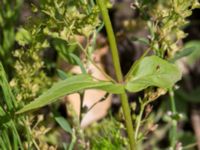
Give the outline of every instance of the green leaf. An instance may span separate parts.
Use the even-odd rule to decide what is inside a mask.
[[[70,77],[64,80],[60,81],[54,85],[48,90],[43,94],[17,112],[18,114],[27,111],[39,108],[54,102],[59,98],[66,95],[73,93],[74,93],[87,89],[97,89],[106,91],[110,93],[119,94],[123,93],[124,91],[124,86],[119,84],[113,84],[112,82],[104,81],[94,81],[91,76],[90,76],[86,74],[80,74],[82,75],[78,75]]]
[[[72,134],[72,130],[67,120],[59,114],[55,112],[54,114],[54,118],[56,121],[62,128],[63,129],[67,132],[71,134]]]
[[[82,63],[79,57],[72,53],[69,53],[69,56],[74,59],[74,60],[79,66],[82,72],[82,73],[86,74],[87,72]]]
[[[175,58],[173,58],[168,61],[173,62],[174,62],[180,59],[181,58],[188,56],[193,53],[191,52],[194,52],[195,48],[196,47],[186,47],[181,50],[181,51],[176,53],[174,57]]]
[[[176,91],[176,95],[180,96],[182,100],[184,100],[191,103],[200,103],[200,87],[198,87],[189,92],[184,90],[185,89],[180,89]]]
[[[185,48],[192,47],[195,49],[193,51],[192,54],[187,57],[187,63],[191,66],[193,66],[196,61],[200,58],[200,41],[189,41],[191,42],[187,42],[185,46],[184,45]]]
[[[168,62],[156,56],[147,56],[149,57],[145,57],[134,66],[133,70],[132,75],[125,86],[126,89],[130,92],[137,92],[142,90],[150,86],[154,86],[164,88],[169,88],[173,86],[177,81],[181,79],[181,73],[177,67],[175,65]]]
[[[134,40],[132,41],[136,42],[140,42],[142,44],[149,45],[149,40],[146,38],[141,37],[137,38],[138,37],[132,39]]]
[[[64,80],[68,78],[67,74],[62,70],[58,69],[57,68],[57,73],[60,79]]]

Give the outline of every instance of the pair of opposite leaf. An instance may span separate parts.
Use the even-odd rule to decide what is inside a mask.
[[[59,98],[66,95],[78,92],[82,90],[89,89],[96,89],[103,90],[110,93],[116,94],[120,94],[125,92],[125,90],[132,92],[138,92],[147,88],[148,87],[153,86],[167,89],[173,86],[177,81],[181,79],[181,73],[177,66],[168,62],[168,61],[162,59],[156,56],[148,56],[141,59],[134,67],[131,73],[130,72],[130,77],[125,84],[118,84],[107,81],[94,81],[90,75],[86,74],[76,75],[68,78],[59,82],[55,84],[48,90],[43,94],[30,103],[26,105],[16,113],[21,113],[42,107],[56,101]]]

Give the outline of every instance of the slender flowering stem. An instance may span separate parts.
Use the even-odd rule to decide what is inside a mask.
[[[106,28],[108,39],[110,45],[111,51],[113,61],[114,69],[115,67],[116,76],[118,81],[121,82],[123,81],[123,78],[120,65],[119,56],[116,42],[115,37],[112,26],[109,15],[108,16],[108,11],[105,5],[104,0],[97,0],[98,5],[100,8],[102,15],[104,23]]]
[[[116,41],[112,26],[109,15],[108,16],[108,11],[105,5],[105,4],[104,0],[97,0],[97,3],[100,9],[102,16],[106,29],[111,50],[113,62],[117,79],[118,82],[121,83],[123,82],[123,77],[120,65],[119,56]],[[136,148],[136,142],[134,138],[134,131],[131,116],[128,100],[127,94],[125,93],[124,93],[120,95],[122,106],[123,111],[125,118],[126,125],[129,141],[131,149],[131,150],[135,150]]]

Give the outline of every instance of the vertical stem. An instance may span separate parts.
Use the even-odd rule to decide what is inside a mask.
[[[177,119],[176,121],[173,117],[172,124],[172,133],[170,139],[170,143],[171,147],[175,148],[176,144],[177,136]],[[174,97],[174,92],[172,88],[169,90],[170,102],[172,113],[172,115],[176,115],[177,111],[176,113],[176,109]]]
[[[108,11],[105,5],[105,1],[103,0],[97,0],[97,3],[100,9],[103,19],[106,29],[111,50],[113,62],[117,79],[118,82],[121,83],[123,82],[123,77],[120,65],[119,56],[116,41],[112,26],[108,13]],[[131,149],[131,150],[135,150],[136,148],[136,142],[134,138],[134,132],[133,127],[130,110],[128,100],[127,94],[125,93],[124,93],[120,95],[122,106],[123,111],[125,118],[126,125],[129,141]]]
[[[115,37],[112,26],[109,15],[108,16],[108,11],[105,5],[105,1],[103,0],[97,0],[98,5],[102,14],[103,20],[106,28],[108,39],[110,45],[111,51],[113,62],[114,67],[116,74],[117,80],[120,82],[124,81],[123,80],[123,78],[121,70],[119,58],[117,46]]]
[[[134,138],[134,132],[133,125],[131,117],[130,109],[129,107],[128,98],[126,93],[120,95],[122,106],[123,111],[125,118],[126,127],[128,135],[129,141],[130,146],[131,150],[135,150],[137,146],[136,143],[135,139]]]

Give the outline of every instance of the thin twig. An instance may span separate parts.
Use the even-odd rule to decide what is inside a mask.
[[[102,69],[92,60],[85,50],[85,48],[83,48],[83,47],[78,41],[77,43],[78,45],[82,51],[91,63],[105,76],[108,80],[113,82],[116,83],[116,81],[110,76]]]
[[[100,9],[107,33],[112,56],[114,68],[118,83],[124,83],[123,76],[120,64],[119,55],[116,41],[114,33],[110,19],[106,5],[104,1],[102,0],[98,0],[96,1]],[[128,98],[127,94],[125,92],[120,95],[122,106],[123,111],[125,118],[126,127],[128,135],[130,147],[131,150],[133,150],[137,149],[136,140],[135,142],[134,135],[134,131],[133,126],[130,109],[129,105]]]

